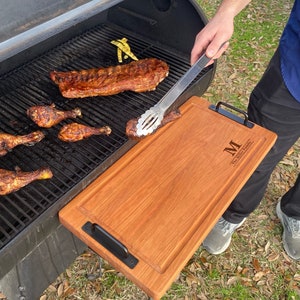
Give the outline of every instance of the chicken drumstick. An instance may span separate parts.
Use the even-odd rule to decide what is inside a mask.
[[[72,110],[66,111],[59,110],[55,108],[55,104],[52,104],[48,106],[44,105],[37,106],[33,106],[27,109],[27,115],[40,127],[49,128],[57,124],[63,120],[69,118],[76,118],[77,116],[81,116],[81,111],[78,107]]]
[[[109,126],[99,127],[101,128],[92,127],[76,123],[72,123],[70,124],[64,125],[61,129],[58,135],[59,139],[66,142],[75,142],[89,137],[93,135],[108,135],[111,133],[111,129]]]
[[[52,178],[53,175],[51,170],[48,168],[44,167],[30,172],[26,172],[22,171],[18,168],[17,167],[15,171],[6,170],[4,169],[0,169],[0,195],[6,195],[10,193],[14,192],[34,181],[36,180],[40,180]]]
[[[13,149],[15,147],[22,144],[27,146],[31,146],[38,142],[42,140],[45,136],[42,131],[36,131],[25,135],[13,135],[4,133],[0,133],[0,156],[3,156]]]

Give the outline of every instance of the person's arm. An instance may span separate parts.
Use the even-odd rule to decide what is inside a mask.
[[[205,52],[207,56],[216,59],[221,56],[224,51],[228,48],[230,42],[228,42],[232,35],[234,30],[234,17],[246,7],[252,0],[223,0],[214,16],[202,30],[197,34],[193,48],[191,52],[191,64],[194,64],[199,57]],[[222,43],[224,45],[221,47]]]

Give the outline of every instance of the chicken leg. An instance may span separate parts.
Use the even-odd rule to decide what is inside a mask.
[[[93,135],[108,135],[111,133],[111,129],[109,126],[99,127],[100,128],[92,127],[76,123],[72,123],[70,124],[64,125],[61,129],[58,135],[59,139],[66,142],[75,142],[89,137]]]
[[[66,111],[59,110],[55,108],[55,104],[52,104],[48,106],[44,105],[37,106],[33,106],[27,109],[27,113],[28,117],[32,119],[39,127],[49,128],[55,125],[56,125],[63,120],[69,118],[76,118],[77,116],[81,116],[81,111],[78,107],[72,110]]]
[[[37,180],[49,179],[53,176],[52,172],[49,168],[45,167],[32,171],[26,172],[22,171],[18,168],[17,167],[15,171],[12,171],[4,169],[0,169],[0,195],[6,195],[10,193],[14,192],[34,181]]]
[[[3,156],[13,149],[15,147],[22,144],[27,146],[31,146],[42,140],[45,136],[42,131],[37,131],[24,135],[13,135],[5,133],[0,133],[0,156]]]

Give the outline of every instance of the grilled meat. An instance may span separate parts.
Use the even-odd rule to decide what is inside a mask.
[[[126,127],[126,135],[131,139],[138,140],[144,137],[146,136],[141,136],[137,135],[137,131],[136,127],[138,122],[138,118],[136,118],[128,121]],[[174,110],[167,114],[163,119],[160,125],[157,129],[161,127],[170,122],[172,122],[177,119],[181,117],[181,114],[179,110]]]
[[[0,133],[0,156],[3,156],[13,149],[15,147],[22,144],[26,146],[31,146],[42,140],[45,136],[42,131],[37,131],[24,135],[13,135],[4,133]]]
[[[104,68],[76,71],[62,72],[52,71],[50,74],[50,78],[58,85],[62,95],[67,98],[80,98],[94,96],[105,96],[117,94],[126,91],[143,92],[155,90],[158,84],[168,76],[169,68],[165,62],[155,58],[148,58],[136,61],[133,61],[128,64],[121,65]]]
[[[14,192],[34,181],[36,180],[40,180],[52,178],[53,175],[51,170],[46,167],[44,167],[37,170],[29,172],[26,172],[22,171],[18,168],[17,167],[15,171],[6,170],[4,169],[0,169],[0,195],[6,195],[10,193]]]
[[[111,129],[109,126],[99,127],[101,128],[92,127],[76,123],[72,123],[70,124],[64,125],[61,129],[58,135],[59,139],[66,142],[75,142],[89,137],[93,135],[108,135],[111,133]]]
[[[27,113],[28,117],[32,119],[39,127],[49,128],[55,125],[56,125],[63,120],[69,118],[76,118],[77,116],[81,116],[81,111],[78,107],[72,110],[66,111],[58,110],[55,108],[55,104],[52,104],[48,106],[47,105],[33,106],[27,109]]]

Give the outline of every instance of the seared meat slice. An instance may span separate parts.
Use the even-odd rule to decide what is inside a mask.
[[[70,124],[64,125],[61,129],[58,135],[59,139],[66,142],[75,142],[89,137],[93,135],[108,135],[111,133],[111,129],[109,126],[99,127],[101,128],[92,127],[76,123],[72,123]]]
[[[126,127],[126,135],[131,139],[138,140],[144,137],[146,136],[141,136],[137,135],[137,131],[136,127],[138,122],[138,118],[136,118],[128,121]],[[181,117],[181,114],[179,110],[174,110],[167,114],[163,119],[160,125],[157,129],[163,126],[168,123],[173,121]]]
[[[155,90],[157,86],[164,78],[168,76],[169,68],[165,62],[155,58],[148,58],[136,61],[133,61],[128,64],[113,66],[105,68],[93,69],[77,71],[62,72],[52,71],[50,74],[50,78],[58,85],[62,95],[67,98],[80,98],[94,96],[105,96],[117,94],[126,91],[142,92]]]
[[[72,110],[66,111],[58,110],[55,108],[55,104],[52,104],[48,106],[47,105],[33,106],[27,109],[27,113],[28,117],[32,119],[39,127],[49,128],[57,124],[63,120],[69,118],[76,118],[77,116],[81,116],[81,111],[78,107]]]
[[[3,156],[13,149],[15,147],[22,144],[27,146],[31,146],[42,140],[45,136],[42,131],[37,131],[24,135],[13,135],[4,133],[0,133],[0,156]]]
[[[0,195],[5,195],[16,191],[32,182],[36,180],[40,180],[52,178],[53,175],[51,170],[48,168],[44,167],[37,170],[29,172],[26,172],[22,171],[18,168],[17,167],[15,171],[6,170],[4,169],[0,169]]]

